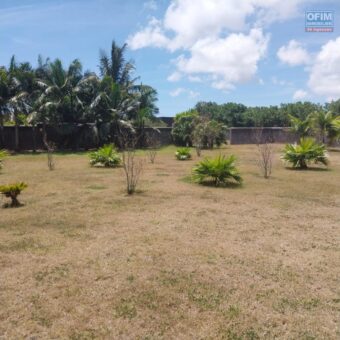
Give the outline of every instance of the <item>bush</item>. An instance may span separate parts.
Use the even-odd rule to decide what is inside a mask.
[[[117,167],[121,162],[121,158],[115,148],[114,145],[110,144],[109,145],[105,145],[96,151],[91,153],[90,152],[89,158],[90,156],[90,164],[93,166],[115,167]]]
[[[187,160],[191,158],[191,156],[190,149],[185,147],[186,148],[181,148],[177,149],[176,154],[175,152],[175,157],[179,160]]]
[[[5,150],[0,150],[0,170],[3,166],[3,161],[6,156],[8,156],[8,152]]]
[[[216,145],[221,145],[226,139],[226,130],[224,126],[220,123],[214,120],[210,120],[205,118],[196,119],[196,123],[192,134],[192,138],[193,144],[197,148],[208,148],[212,149]]]
[[[216,186],[230,182],[230,180],[239,184],[242,183],[242,178],[238,170],[235,165],[236,158],[233,154],[228,157],[222,156],[221,155],[214,159],[209,159],[207,158],[198,163],[193,170],[193,178],[196,182],[200,183],[207,182],[212,182]]]
[[[172,136],[175,144],[181,146],[192,146],[192,140],[191,136],[195,125],[195,120],[199,117],[198,112],[194,110],[191,110],[186,112],[180,113],[175,116],[172,131]]]
[[[21,205],[17,198],[17,197],[21,192],[23,190],[26,188],[27,188],[27,184],[26,184],[22,182],[21,183],[17,183],[6,185],[4,185],[0,186],[0,193],[4,195],[6,197],[11,198],[11,202],[10,206],[13,207],[17,207]]]
[[[319,144],[312,138],[301,138],[299,144],[288,144],[285,146],[284,153],[282,159],[289,163],[291,163],[294,168],[306,169],[309,163],[321,163],[328,166],[328,156],[326,150],[326,146],[323,144]]]

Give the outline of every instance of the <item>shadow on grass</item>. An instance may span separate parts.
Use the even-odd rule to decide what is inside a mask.
[[[329,148],[328,151],[331,152],[340,153],[340,148],[336,148],[332,147],[334,148]]]
[[[88,150],[90,151],[83,151],[85,150],[80,151],[64,150],[57,150],[59,151],[54,151],[53,154],[57,156],[72,155],[78,156],[87,155],[92,151]],[[19,156],[24,155],[35,156],[46,155],[48,151],[44,150],[38,150],[36,151],[30,151],[10,152],[10,155],[13,156]]]
[[[332,171],[330,170],[332,169],[328,168],[315,167],[301,168],[286,167],[284,168],[291,171],[302,172],[306,172],[310,171],[315,172],[323,172]]]
[[[182,176],[181,181],[189,184],[197,185],[201,186],[214,188],[221,189],[239,189],[243,187],[243,186],[242,182],[241,184],[234,182],[230,182],[222,183],[217,186],[216,186],[214,181],[206,181],[200,182],[200,183],[194,180],[193,180],[192,176],[188,175],[188,176],[183,177]]]

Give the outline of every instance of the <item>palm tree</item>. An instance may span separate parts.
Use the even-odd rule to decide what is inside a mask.
[[[9,81],[8,73],[5,67],[1,67],[0,70],[0,143],[1,147],[4,147],[4,136],[3,129],[5,116],[9,114],[9,111],[8,102],[10,98]]]
[[[135,81],[136,80],[131,80],[131,74],[135,67],[131,61],[127,62],[126,63],[124,55],[128,44],[124,44],[121,48],[113,41],[112,41],[110,57],[104,50],[100,50],[100,65],[99,65],[101,76],[104,77],[108,76],[112,78],[113,82],[122,86],[126,86]]]
[[[324,144],[327,140],[329,145],[332,145],[335,140],[340,137],[340,116],[335,116],[331,111],[325,112],[327,111],[318,111],[313,113],[312,120],[315,128],[319,133]]]
[[[292,132],[297,134],[299,138],[307,137],[310,134],[311,130],[311,121],[310,116],[306,116],[308,117],[305,119],[300,119],[296,117],[289,114],[289,117],[291,125],[290,129]]]
[[[139,100],[139,96],[132,94],[129,87],[122,87],[118,84],[114,82],[112,78],[107,76],[101,80],[98,78],[93,77],[85,84],[96,88],[96,91],[92,91],[94,95],[91,102],[88,107],[87,112],[88,117],[90,116],[92,121],[94,121],[98,129],[103,126],[107,130],[112,129],[106,127],[111,126],[116,139],[116,143],[119,145],[123,130],[128,129],[132,132],[134,132],[129,118],[133,112],[136,112],[140,104]],[[107,136],[110,133],[106,133]]]
[[[29,63],[25,63],[17,64],[14,56],[12,56],[9,67],[8,72],[8,86],[9,96],[8,101],[7,108],[10,113],[12,121],[14,121],[15,127],[15,150],[19,152],[19,126],[22,120],[20,115],[24,114],[28,116],[30,109],[30,97],[34,90],[35,78],[33,70]]]
[[[79,91],[78,87],[83,78],[81,62],[77,58],[71,63],[67,69],[64,69],[62,62],[59,58],[52,62],[48,59],[44,60],[39,55],[38,63],[38,67],[35,72],[37,79],[37,85],[40,90],[40,94],[34,104],[34,110],[30,116],[30,122],[34,125],[41,122],[43,126],[43,140],[46,148],[48,148],[46,125],[57,125],[63,122],[73,123],[81,120],[83,116],[83,104],[79,97]]]

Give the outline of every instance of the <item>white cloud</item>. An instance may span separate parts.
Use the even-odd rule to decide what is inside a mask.
[[[294,66],[306,64],[310,61],[310,57],[308,52],[307,51],[302,45],[302,44],[295,40],[290,40],[287,46],[283,46],[278,50],[277,55],[281,62],[285,63],[291,66]]]
[[[195,91],[189,90],[188,91],[189,98],[192,98],[193,99],[199,96],[200,94],[200,93]]]
[[[144,1],[143,7],[146,9],[154,11],[158,9],[158,6],[156,1],[154,0],[150,0],[145,2]]]
[[[171,41],[164,35],[164,32],[161,26],[161,22],[155,18],[152,18],[149,22],[148,26],[134,35],[129,37],[127,42],[129,46],[132,50],[143,48],[148,46],[163,47],[167,47]]]
[[[308,85],[311,91],[313,91],[315,94],[325,96],[329,100],[336,99],[340,99],[340,37],[336,38],[338,39],[328,41],[327,43],[323,45],[320,51],[317,55],[313,64],[311,68],[309,78]]]
[[[211,86],[224,90],[232,89],[235,85],[248,81],[256,74],[259,62],[265,55],[269,39],[269,35],[264,34],[262,28],[272,22],[291,18],[299,14],[298,6],[308,0],[291,0],[287,1],[275,0],[171,0],[162,20],[151,19],[147,26],[135,34],[129,37],[128,42],[132,49],[137,49],[149,46],[164,48],[172,52],[180,50],[183,54],[177,59],[177,71],[182,73],[188,77],[198,77],[207,76],[212,79]]]
[[[201,93],[188,89],[184,89],[186,88],[179,87],[169,93],[171,97],[178,97],[178,96],[183,94],[187,94],[187,96],[191,99],[193,99],[199,96],[200,94]]]
[[[186,90],[183,88],[176,88],[176,89],[172,91],[169,93],[171,95],[169,96],[176,97],[185,92]]]
[[[189,81],[194,82],[198,82],[198,83],[202,82],[202,81],[201,77],[197,76],[193,76],[189,75],[188,78]]]
[[[295,91],[293,95],[293,100],[298,101],[305,99],[308,95],[307,91],[300,89],[296,91]]]
[[[293,86],[293,83],[291,82],[287,82],[289,81],[279,79],[275,76],[274,75],[271,79],[273,84],[275,85],[284,86]]]
[[[180,72],[190,75],[206,74],[215,77],[212,84],[215,88],[228,90],[233,88],[236,83],[242,83],[250,80],[257,73],[257,63],[264,55],[267,49],[268,37],[263,35],[262,31],[258,29],[252,29],[248,36],[242,33],[236,34],[231,34],[225,38],[221,38],[217,39],[211,38],[200,40],[190,49],[191,54],[190,57],[180,56],[177,61],[177,67]]]
[[[176,71],[174,72],[170,75],[168,76],[167,80],[171,82],[175,82],[179,81],[182,77],[181,73]]]

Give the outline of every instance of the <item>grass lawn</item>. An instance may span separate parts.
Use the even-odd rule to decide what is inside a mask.
[[[175,147],[164,148],[157,157],[155,164],[146,164],[137,195],[126,196],[123,169],[90,168],[86,154],[66,154],[56,156],[56,171],[48,171],[46,155],[20,155],[7,158],[0,176],[0,184],[24,181],[30,186],[18,197],[26,205],[16,209],[0,209],[0,339],[54,339],[58,338],[83,339],[107,338],[132,339],[339,339],[340,284],[340,152],[331,152],[330,170],[293,171],[285,168],[279,158],[283,146],[277,145],[272,179],[266,180],[261,177],[257,165],[256,146],[228,146],[219,150],[205,151],[204,155],[236,153],[244,184],[239,188],[215,188],[190,183],[188,176],[197,160],[195,154],[192,161],[177,161],[174,157]]]

